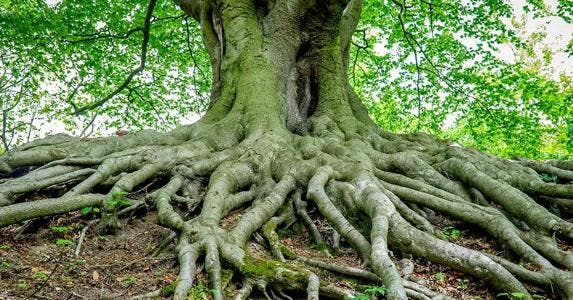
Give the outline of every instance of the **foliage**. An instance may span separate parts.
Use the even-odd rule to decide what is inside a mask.
[[[133,203],[125,197],[126,193],[124,192],[114,192],[116,193],[112,193],[111,197],[112,198],[106,201],[106,206],[109,208],[117,208],[127,206],[129,206]]]
[[[57,239],[53,242],[57,245],[60,246],[68,246],[73,245],[73,241],[66,239]]]
[[[461,231],[453,226],[447,226],[442,229],[442,233],[447,237],[450,239],[456,239],[460,237],[461,235]]]
[[[137,278],[133,276],[130,276],[124,280],[125,283],[129,285],[134,285],[136,284],[138,280]]]
[[[467,279],[462,278],[458,278],[457,280],[456,278],[457,283],[457,287],[460,289],[466,289],[469,285],[469,280]]]
[[[177,280],[175,280],[171,282],[163,287],[162,286],[161,293],[164,297],[168,297],[172,295],[174,292],[177,285]]]
[[[0,250],[13,250],[13,247],[9,245],[1,244],[0,245]]]
[[[99,208],[95,207],[84,207],[80,209],[80,213],[83,215],[86,215],[92,212],[97,213],[100,211]]]
[[[546,31],[528,32],[527,25],[535,20],[547,21],[549,17],[572,24],[573,14],[569,1],[559,0],[553,8],[543,1],[527,1],[523,8],[525,15],[518,15],[509,1],[425,1],[365,1],[362,18],[354,37],[349,74],[351,83],[366,103],[372,117],[383,129],[400,132],[425,131],[505,157],[517,156],[567,158],[573,157],[573,86],[571,74],[553,72],[552,65],[559,50],[573,55],[573,39],[564,50],[546,46]],[[0,0],[0,101],[5,121],[1,147],[8,149],[45,133],[47,129],[66,130],[78,135],[108,134],[118,129],[136,130],[148,127],[166,130],[206,111],[210,86],[210,62],[202,43],[198,24],[186,16],[170,1],[158,1],[151,18],[145,65],[124,88],[119,89],[141,61],[144,24],[148,3],[142,0],[116,1],[30,1]],[[107,98],[101,105],[80,114],[73,113]],[[512,52],[510,59],[500,54]]]
[[[439,272],[434,275],[439,282],[444,283],[446,278],[446,275],[444,273],[440,272]]]
[[[368,295],[375,296],[383,296],[386,294],[387,290],[385,287],[379,286],[370,286],[366,288],[364,292]]]
[[[357,295],[350,299],[355,300],[368,300],[372,298],[373,297],[382,296],[386,295],[387,290],[385,287],[381,286],[367,286],[364,290],[364,294],[362,295]]]
[[[318,251],[331,253],[335,253],[335,249],[330,245],[325,243],[322,243],[318,244],[314,244],[310,246],[310,248]]]
[[[32,277],[35,279],[44,281],[48,279],[49,277],[49,275],[47,273],[43,272],[39,271],[41,272],[35,272]]]
[[[211,289],[209,289],[203,282],[199,282],[199,283],[192,287],[189,291],[187,299],[190,300],[207,300],[211,299],[210,294],[215,294],[213,293],[217,290]]]
[[[540,176],[543,181],[547,182],[551,182],[556,183],[558,178],[557,176],[552,174],[542,173],[541,176]]]
[[[11,265],[8,261],[4,260],[3,259],[0,263],[0,269],[8,270],[11,266]]]
[[[27,289],[29,286],[27,282],[25,280],[21,279],[20,279],[16,285],[17,288],[22,289]]]
[[[54,232],[61,233],[65,233],[70,231],[74,228],[70,226],[50,226],[50,230],[52,230]]]
[[[526,34],[526,22],[515,15],[514,10],[509,1],[433,1],[407,2],[386,0],[367,2],[361,28],[355,37],[354,62],[351,76],[354,84],[368,102],[370,114],[384,129],[406,132],[424,130],[501,156],[571,157],[573,150],[570,144],[573,136],[567,129],[573,117],[573,87],[570,74],[551,74],[550,65],[555,50],[542,45],[545,37],[543,31]],[[542,0],[525,6],[528,17],[542,19],[555,13],[547,10]],[[500,57],[501,52],[513,51],[513,62]],[[561,4],[557,10],[563,10],[565,6]]]
[[[3,109],[7,111],[8,132],[21,133],[7,138],[8,145],[17,144],[34,137],[43,124],[59,121],[65,129],[86,135],[92,130],[101,131],[107,128],[135,128],[154,127],[164,129],[170,128],[179,123],[182,116],[205,109],[210,70],[206,54],[203,50],[198,25],[185,17],[171,1],[159,1],[153,12],[145,70],[131,81],[129,85],[104,105],[91,112],[77,116],[72,115],[75,109],[107,97],[120,85],[139,62],[141,54],[142,32],[147,3],[139,0],[121,1],[21,1],[1,0],[0,5],[0,46],[0,98]],[[118,111],[125,112],[120,119],[116,117]],[[100,124],[93,129],[92,124]]]

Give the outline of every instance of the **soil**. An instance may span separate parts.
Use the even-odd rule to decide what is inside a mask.
[[[159,245],[167,239],[171,231],[157,224],[157,215],[153,212],[142,215],[132,215],[122,219],[125,227],[114,235],[98,235],[94,227],[88,230],[79,256],[73,255],[82,228],[89,222],[90,216],[76,212],[37,222],[23,231],[21,226],[9,226],[0,230],[0,299],[124,299],[165,288],[175,281],[178,271],[173,241],[156,256],[152,256]],[[427,286],[457,299],[496,299],[496,295],[481,281],[448,268],[421,261],[415,261],[414,276],[425,282]],[[288,230],[279,232],[285,245],[299,255],[347,266],[360,267],[361,261],[358,254],[344,243],[329,257],[323,252],[310,246],[308,233],[304,228],[295,225]],[[477,250],[490,252],[497,251],[495,243],[479,232],[444,221],[439,225],[452,235],[451,227],[458,229],[460,234],[449,238],[454,242]],[[340,277],[335,274],[313,269],[321,277],[342,288],[373,285],[353,279]],[[188,299],[210,299],[206,276],[202,273],[197,279],[197,284]],[[262,258],[270,258],[267,248],[253,241],[248,244],[250,254]],[[328,240],[329,227],[321,218],[314,218],[316,224]],[[254,293],[252,299],[266,299],[259,293]],[[229,219],[225,226],[232,224],[233,217]],[[159,295],[156,299],[168,298]],[[305,295],[295,295],[304,299]],[[241,214],[237,211],[234,216]]]
[[[172,254],[174,245],[170,244],[163,253],[154,258],[152,254],[158,245],[169,236],[171,231],[156,224],[156,215],[150,214],[142,218],[122,219],[127,226],[115,235],[100,236],[91,228],[86,236],[79,256],[73,255],[81,228],[87,221],[76,214],[69,214],[52,219],[35,232],[24,233],[16,237],[19,227],[10,226],[0,230],[0,299],[109,299],[126,298],[162,288],[175,280],[178,270],[175,258]],[[72,227],[68,232],[57,232],[63,227]]]

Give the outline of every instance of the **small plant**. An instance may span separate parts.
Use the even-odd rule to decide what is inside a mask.
[[[330,245],[323,243],[319,244],[314,244],[309,247],[312,249],[317,250],[323,252],[335,253],[334,248],[333,249]]]
[[[364,294],[353,296],[355,297],[349,298],[352,300],[370,300],[372,296],[373,297],[379,296],[383,296],[387,293],[387,288],[380,286],[367,286],[365,290],[364,289]]]
[[[44,272],[35,272],[32,277],[35,279],[44,281],[48,279],[49,278],[48,274],[47,274]]]
[[[161,293],[164,297],[168,297],[172,295],[174,292],[178,282],[179,281],[175,280],[165,286],[161,289]]]
[[[73,285],[73,279],[74,281],[73,277],[69,276],[61,276],[60,278],[66,285],[71,286]]]
[[[3,244],[0,244],[0,250],[12,250],[13,248],[12,246]]]
[[[52,230],[54,232],[61,233],[65,233],[70,231],[74,228],[70,226],[50,226],[50,230]]]
[[[434,275],[437,280],[442,283],[444,283],[446,279],[446,275],[444,273],[440,272],[439,272]]]
[[[88,206],[90,207],[84,207],[80,209],[80,213],[83,215],[87,215],[93,212],[95,214],[100,212],[100,209],[98,207],[94,207]]]
[[[127,206],[129,206],[133,203],[125,197],[126,193],[124,192],[113,192],[112,195],[111,199],[107,200],[106,202],[106,206],[110,208],[117,208]]]
[[[365,290],[364,292],[368,295],[373,296],[383,296],[386,294],[387,290],[385,287],[377,286],[368,286]]]
[[[126,279],[125,278],[125,283],[129,284],[130,285],[135,285],[137,282],[137,278],[133,276],[131,276]]]
[[[69,246],[73,244],[73,241],[66,239],[56,239],[55,242],[56,245],[61,246]]]
[[[217,291],[215,290],[210,290],[201,282],[198,283],[198,284],[189,290],[189,294],[188,299],[191,300],[206,300],[210,299],[210,297],[209,293],[212,294]]]
[[[464,278],[460,279],[456,279],[457,281],[457,287],[460,289],[466,289],[469,285],[469,280],[467,279],[463,279]]]
[[[446,227],[442,229],[442,233],[447,237],[450,239],[456,239],[460,237],[461,235],[461,231],[457,229],[453,226],[446,226]]]
[[[545,173],[541,173],[540,178],[545,182],[550,182],[557,183],[557,179],[558,179],[557,175],[549,174]]]
[[[22,289],[27,289],[28,287],[28,283],[24,280],[20,280],[16,285],[17,288]]]
[[[11,265],[8,261],[4,260],[3,259],[0,263],[0,268],[6,270],[10,269]]]
[[[526,296],[526,294],[521,292],[513,292],[509,293],[505,292],[507,293],[501,293],[496,295],[496,297],[505,297],[509,299],[515,300],[524,299]]]

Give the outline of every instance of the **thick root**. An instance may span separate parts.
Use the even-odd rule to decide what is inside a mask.
[[[468,149],[453,147],[424,134],[403,136],[380,134],[362,128],[344,129],[327,117],[318,117],[313,120],[310,135],[298,136],[282,130],[252,133],[246,136],[238,131],[223,131],[220,126],[199,125],[185,134],[182,128],[168,134],[149,132],[92,141],[56,136],[25,145],[1,157],[0,164],[7,178],[14,175],[14,170],[31,166],[23,176],[9,178],[0,183],[0,227],[36,218],[65,213],[87,207],[101,207],[103,227],[118,227],[119,206],[125,203],[134,204],[123,195],[145,188],[146,196],[137,206],[146,202],[157,210],[160,224],[171,229],[178,240],[176,250],[181,268],[173,298],[185,299],[197,276],[197,263],[203,259],[215,300],[226,298],[245,299],[258,290],[269,297],[289,298],[293,290],[306,292],[309,300],[320,296],[351,297],[359,291],[342,289],[323,282],[316,268],[381,283],[388,289],[387,299],[434,299],[441,296],[429,288],[408,280],[410,274],[396,265],[400,255],[408,254],[456,269],[486,281],[498,291],[528,293],[523,283],[530,283],[549,292],[554,288],[563,298],[573,298],[573,255],[555,242],[554,235],[572,240],[573,224],[546,207],[546,203],[573,203],[573,185],[542,183],[537,172],[555,175],[564,181],[571,180],[572,171],[568,163],[520,161],[515,162],[494,158]],[[280,230],[297,222],[308,228],[313,243],[327,250],[327,239],[314,222],[310,207],[318,207],[318,212],[344,241],[351,245],[362,257],[364,269],[338,266],[295,255],[281,242]],[[516,255],[519,261],[483,253],[448,242],[432,221],[435,213],[479,227]],[[259,230],[264,238],[259,243],[268,245],[268,251],[276,260],[255,256],[249,251],[248,242]],[[225,266],[234,268],[233,280],[241,283],[236,291],[225,290],[229,279],[222,273]],[[56,186],[60,189],[58,196],[25,202],[31,194],[41,195]],[[530,270],[518,265],[522,260],[537,266],[538,270]],[[229,138],[224,141],[213,136],[215,131]]]

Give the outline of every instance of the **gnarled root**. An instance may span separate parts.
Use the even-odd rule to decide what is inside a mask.
[[[554,162],[509,161],[491,157],[472,150],[454,147],[423,134],[401,136],[377,133],[363,128],[344,130],[327,117],[316,117],[309,135],[299,136],[283,130],[272,130],[245,135],[241,130],[221,130],[219,126],[196,125],[201,128],[178,129],[168,135],[150,132],[90,141],[61,136],[49,138],[25,145],[1,157],[0,165],[5,173],[27,166],[38,167],[27,174],[0,182],[0,227],[35,218],[65,213],[87,207],[101,207],[103,227],[119,226],[117,208],[130,200],[124,199],[143,185],[149,188],[145,201],[157,210],[160,223],[173,231],[177,239],[177,252],[180,268],[174,299],[185,299],[196,278],[198,260],[203,260],[215,300],[226,298],[244,299],[257,290],[271,298],[277,295],[288,298],[293,290],[306,291],[309,300],[320,296],[351,297],[360,291],[333,286],[322,280],[320,270],[382,283],[388,290],[387,299],[436,299],[440,294],[411,280],[396,264],[400,255],[408,254],[456,269],[486,281],[498,291],[528,293],[523,283],[531,284],[546,290],[550,294],[553,289],[563,298],[573,298],[573,254],[555,242],[554,235],[572,242],[573,225],[544,206],[549,198],[564,203],[573,202],[573,184],[544,183],[536,172],[552,173],[564,182],[572,179],[570,164]],[[318,212],[340,237],[361,255],[364,269],[334,265],[295,254],[282,243],[279,230],[298,222],[308,228],[312,242],[326,249],[326,240],[309,211],[310,206],[318,208]],[[480,228],[518,256],[519,262],[450,243],[432,222],[434,213]],[[259,230],[274,260],[251,253],[248,246],[250,240]],[[61,189],[60,195],[27,202],[27,195],[44,191],[55,186]],[[233,280],[241,283],[238,290],[227,290],[222,267],[234,268]],[[519,265],[523,260],[538,268],[531,270]],[[230,221],[225,219],[234,214],[238,216]]]

